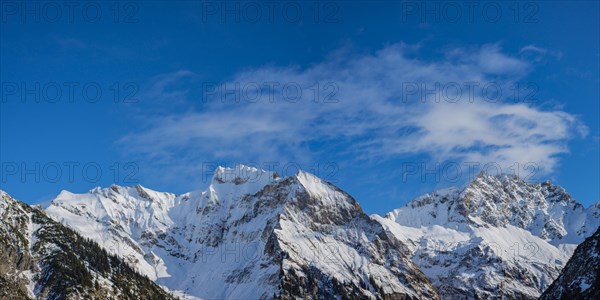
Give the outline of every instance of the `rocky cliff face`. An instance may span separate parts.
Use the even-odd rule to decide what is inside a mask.
[[[437,299],[438,295],[424,275],[408,256],[409,250],[400,240],[366,215],[352,197],[330,184],[308,173],[300,172],[295,176],[280,178],[275,174],[243,166],[234,169],[218,168],[207,190],[191,192],[178,196],[172,194],[155,192],[142,187],[113,187],[106,189],[96,189],[87,194],[77,195],[64,192],[45,210],[55,219],[96,241],[110,252],[120,255],[137,270],[164,286],[198,298],[290,299],[295,298],[319,299],[341,297],[347,299]]]
[[[542,295],[539,299],[600,299],[600,227],[594,234],[577,247],[570,259],[562,270],[559,276]]]
[[[0,299],[73,299],[77,298],[96,299],[137,299],[141,297],[147,299],[169,299],[174,298],[150,280],[136,273],[126,264],[117,257],[109,255],[96,244],[51,219],[40,209],[31,207],[14,199],[4,192],[0,190]]]
[[[383,217],[372,216],[408,245],[412,252],[413,260],[430,279],[443,298],[451,299],[478,298],[499,298],[504,297],[524,299],[536,299],[557,276],[576,246],[599,227],[599,203],[586,209],[567,194],[565,190],[548,182],[537,184],[527,183],[514,176],[493,176],[481,174],[463,189],[452,188],[421,196]]]

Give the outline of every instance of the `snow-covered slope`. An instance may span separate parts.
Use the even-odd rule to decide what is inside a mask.
[[[384,217],[372,216],[409,247],[415,262],[428,277],[443,297],[448,299],[469,298],[500,298],[504,295],[510,298],[537,298],[557,276],[577,245],[596,230],[600,223],[600,202],[586,209],[567,194],[565,190],[548,182],[537,184],[527,183],[515,176],[492,176],[482,173],[464,189],[451,188],[424,195],[391,212]]]
[[[112,186],[106,189],[95,189],[86,194],[79,195],[62,192],[45,211],[57,220],[97,242],[107,250],[124,258],[139,271],[169,289],[183,292],[190,296],[209,299],[253,299],[278,297],[287,298],[334,298],[338,297],[371,298],[438,298],[437,294],[423,274],[409,258],[409,250],[400,240],[363,213],[358,203],[346,193],[310,174],[302,172],[290,177],[279,178],[276,174],[240,165],[234,169],[218,168],[207,190],[177,195],[155,192],[140,186],[132,187]]]

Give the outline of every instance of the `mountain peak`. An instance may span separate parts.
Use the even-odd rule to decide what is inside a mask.
[[[532,183],[513,175],[492,175],[482,172],[462,188],[453,188],[434,192],[418,197],[383,217],[374,217],[412,248],[413,258],[434,283],[444,298],[471,298],[474,292],[478,298],[492,298],[500,293],[509,298],[536,299],[558,274],[556,266],[562,266],[575,246],[597,229],[600,222],[597,206],[586,209],[572,198],[563,188],[550,182]],[[461,279],[460,274],[481,274],[480,279]],[[501,281],[500,289],[495,285]]]
[[[409,202],[404,207],[394,210],[385,217],[408,226],[427,226],[438,225],[445,226],[450,223],[463,224],[487,224],[487,226],[504,227],[511,225],[529,231],[533,234],[554,244],[567,242],[578,243],[587,235],[597,227],[598,221],[593,215],[594,209],[586,209],[569,195],[562,187],[555,185],[548,181],[541,183],[529,183],[515,175],[492,175],[482,172],[472,181],[462,189],[452,188],[423,195]],[[422,217],[414,217],[418,213]]]
[[[468,186],[476,186],[484,184],[491,185],[495,185],[504,184],[502,185],[511,184],[527,184],[527,181],[517,175],[513,174],[498,174],[494,175],[489,173],[485,171],[481,171],[472,181],[468,183]]]
[[[168,205],[139,198],[145,193],[154,198],[153,191],[140,186],[98,189],[96,194],[77,195],[78,201],[58,201],[55,206],[45,210],[48,214],[65,224],[71,224],[87,237],[92,238],[108,251],[119,255],[143,274],[160,284],[202,298],[268,298],[277,293],[283,298],[333,298],[341,292],[358,298],[416,297],[437,298],[436,293],[422,273],[404,253],[404,245],[397,239],[387,234],[379,224],[368,217],[353,198],[332,184],[304,171],[298,171],[295,175],[281,178],[274,173],[247,166],[239,165],[234,168],[219,167],[215,169],[212,181],[207,189],[168,198]]]
[[[262,182],[266,184],[273,181],[279,177],[276,174],[276,173],[260,169],[253,167],[240,164],[232,168],[220,166],[215,169],[213,173],[212,182],[214,184],[219,184],[232,183],[236,185],[247,183],[253,183]]]

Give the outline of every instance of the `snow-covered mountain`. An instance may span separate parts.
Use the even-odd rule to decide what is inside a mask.
[[[587,209],[570,197],[565,190],[548,182],[533,185],[513,176],[492,176],[481,174],[464,188],[451,188],[422,196],[384,216],[367,216],[353,198],[333,185],[301,170],[294,176],[280,178],[277,174],[244,166],[233,168],[217,168],[207,189],[178,195],[153,191],[141,186],[96,188],[84,194],[72,194],[64,190],[44,211],[54,219],[97,243],[110,253],[116,254],[136,270],[170,291],[185,298],[220,299],[311,298],[410,299],[507,298],[536,299],[557,277],[579,243],[596,231],[600,223],[600,202]]]
[[[594,234],[577,247],[571,258],[563,269],[560,275],[542,295],[540,299],[544,300],[563,299],[600,299],[600,227]]]
[[[96,244],[82,237],[70,229],[51,219],[41,210],[14,199],[5,192],[0,191],[0,299],[175,299],[149,279],[138,274],[118,257],[109,255]]]
[[[380,222],[385,228],[408,246],[414,261],[428,277],[444,299],[482,298],[491,299],[504,297],[523,299],[535,299],[552,283],[568,260],[576,246],[596,231],[600,223],[600,202],[586,209],[568,195],[564,189],[549,182],[538,184],[527,183],[515,176],[492,176],[482,173],[463,189],[450,188],[419,197],[383,217],[375,215],[374,219]]]
[[[210,299],[310,298],[403,299],[438,299],[438,295],[425,276],[412,261],[410,249],[397,237],[364,213],[358,203],[346,193],[334,186],[310,174],[300,171],[294,176],[280,178],[276,174],[243,166],[232,168],[217,168],[208,189],[179,195],[152,191],[141,186],[129,187],[112,186],[104,189],[97,188],[85,194],[61,193],[46,210],[50,216],[96,242],[109,251],[125,259],[138,271],[161,285],[191,297]]]

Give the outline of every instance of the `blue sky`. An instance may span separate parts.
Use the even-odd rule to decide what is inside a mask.
[[[51,199],[63,189],[82,193],[96,186],[141,184],[152,189],[180,193],[205,187],[207,174],[215,165],[243,163],[268,168],[290,176],[299,167],[332,181],[355,197],[368,213],[386,213],[422,193],[467,182],[477,171],[516,173],[530,181],[553,180],[586,206],[600,199],[599,122],[600,51],[599,8],[597,1],[485,2],[473,7],[467,2],[356,2],[228,2],[202,1],[84,2],[74,6],[60,2],[33,2],[5,1],[0,8],[0,68],[1,82],[0,123],[1,189],[30,204]]]

